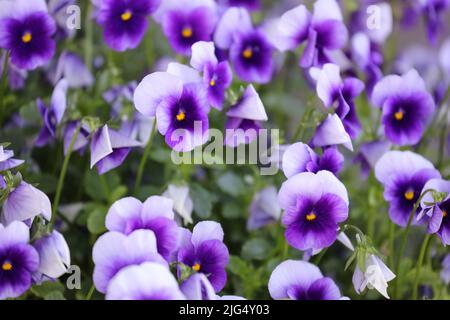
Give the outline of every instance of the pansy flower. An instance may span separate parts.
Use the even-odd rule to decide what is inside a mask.
[[[158,196],[151,196],[143,203],[137,199],[132,197],[123,198],[115,202],[109,210],[106,217],[105,224],[108,230],[120,232],[127,235],[135,230],[144,229],[152,230],[155,234],[158,251],[166,260],[169,259],[170,255],[176,248],[178,235],[178,226],[174,220],[173,201],[169,198]]]
[[[103,28],[105,43],[114,50],[119,51],[123,51],[136,48],[144,37],[148,24],[148,16],[157,10],[161,0],[91,0],[96,9],[95,16],[98,23]]]
[[[28,75],[28,74],[27,70],[21,69],[16,66],[9,61],[6,63],[7,70],[8,83],[11,90],[19,90],[24,88],[26,79]],[[3,68],[5,64],[6,54],[6,52],[3,52],[0,56],[0,74],[4,73],[3,72]]]
[[[343,298],[338,287],[332,279],[328,277],[324,277],[318,267],[308,262],[304,261],[287,260],[283,262],[275,268],[270,277],[268,285],[270,295],[273,299],[310,300],[340,300]]]
[[[141,264],[128,266],[119,271],[111,280],[107,288],[106,297],[107,300],[184,300],[185,298],[181,291],[175,278],[171,273],[169,269],[157,263],[151,262],[145,262]]]
[[[278,29],[279,38],[276,44],[277,48],[281,50],[293,50],[306,40],[306,45],[299,65],[304,68],[308,68],[314,66],[320,66],[331,61],[330,53],[344,47],[348,38],[348,32],[343,21],[342,13],[336,0],[319,0],[314,3],[314,10],[313,15],[309,12],[305,5],[301,5],[284,13],[279,22]]]
[[[316,91],[318,96],[324,104],[326,108],[334,108],[336,113],[341,119],[346,130],[352,139],[353,138],[357,137],[361,130],[361,125],[358,119],[356,111],[356,107],[354,102],[355,98],[361,94],[364,88],[363,82],[356,78],[352,77],[348,77],[343,80],[340,75],[340,70],[339,66],[335,64],[327,63],[320,69],[313,68],[311,72],[315,77],[317,81],[316,86]]]
[[[0,223],[0,299],[13,298],[19,297],[31,287],[32,281],[32,274],[38,269],[39,263],[39,256],[37,252],[29,243],[29,229],[23,222],[15,221],[5,227]]]
[[[192,47],[191,65],[198,71],[203,73],[203,82],[206,88],[207,88],[208,100],[212,106],[220,110],[222,109],[222,105],[225,97],[225,91],[230,87],[232,80],[232,72],[228,62],[224,61],[219,62],[215,54],[215,50],[214,43],[201,41],[196,43]]]
[[[155,15],[155,19],[161,22],[163,32],[168,39],[173,49],[178,53],[184,55],[189,55],[193,44],[199,41],[210,41],[211,37],[217,22],[217,10],[216,3],[211,0],[163,0],[161,6]]]
[[[40,98],[37,101],[37,107],[39,111],[41,117],[43,121],[43,126],[38,135],[36,142],[35,141],[36,146],[41,147],[47,145],[50,141],[56,137],[57,126],[61,123],[67,104],[67,98],[66,98],[68,86],[68,82],[64,79],[61,79],[55,87],[52,95],[51,100],[50,106],[46,106]]]
[[[384,186],[384,198],[389,204],[389,216],[394,223],[402,227],[406,226],[415,204],[420,196],[424,186],[428,180],[435,178],[440,178],[440,174],[434,167],[432,163],[423,157],[415,153],[408,151],[389,151],[382,156],[375,165],[375,176]],[[418,215],[419,210],[414,215]]]
[[[95,286],[99,292],[106,293],[110,282],[120,270],[130,265],[137,265],[148,261],[158,263],[167,269],[167,262],[158,254],[157,249],[156,237],[152,231],[148,230],[137,230],[127,235],[114,231],[105,233],[98,239],[94,245],[92,253],[93,261],[95,265],[93,274],[93,278]]]
[[[227,275],[225,269],[229,260],[229,255],[228,250],[223,241],[223,229],[219,223],[211,221],[202,221],[197,224],[191,233],[187,230],[182,231],[185,233],[183,242],[178,252],[178,261],[192,268],[193,271],[205,274],[208,278],[217,293],[226,285]]]
[[[173,200],[173,207],[176,213],[182,218],[185,225],[193,222],[192,217],[193,205],[193,201],[189,194],[189,187],[186,185],[181,185],[169,184],[169,185],[162,195],[162,196]]]
[[[24,160],[17,159],[13,158],[14,154],[13,150],[9,150],[5,149],[3,145],[0,145],[0,172],[3,171],[9,170],[19,166],[24,163]]]
[[[103,174],[121,165],[133,147],[141,146],[141,143],[132,139],[122,135],[115,130],[109,129],[107,125],[105,125],[93,133],[90,147],[91,155],[91,159],[90,163],[91,169],[96,166],[99,174]]]
[[[30,225],[35,217],[40,215],[47,220],[51,219],[52,210],[50,201],[47,195],[32,185],[22,181],[15,187],[11,189],[3,205],[2,217],[1,221],[7,224],[11,223],[13,221],[23,221]]]
[[[268,119],[264,106],[258,94],[252,85],[249,85],[244,92],[242,96],[227,112],[227,120],[225,126],[226,131],[225,136],[225,145],[231,147],[235,147],[243,143],[248,144],[255,140],[258,137],[260,129],[262,129],[261,121],[267,121]]]
[[[246,9],[233,7],[227,10],[223,15],[217,26],[214,36],[214,41],[218,48],[225,50],[229,50],[229,58],[238,77],[242,80],[247,82],[266,83],[270,81],[273,71],[273,61],[272,57],[273,51],[273,47],[265,33],[259,28],[254,28],[252,24],[250,15]]]
[[[158,131],[165,136],[166,143],[174,150],[184,152],[190,151],[206,142],[208,138],[207,133],[209,126],[208,114],[209,110],[206,91],[202,84],[196,83],[184,83],[182,78],[166,72],[155,72],[145,77],[140,83],[136,89],[134,95],[134,102],[136,109],[144,115],[149,117],[156,116]]]
[[[385,153],[389,151],[392,145],[389,141],[377,140],[361,144],[359,152],[354,159],[354,163],[359,163],[361,167],[361,173],[363,177],[368,177],[369,173],[375,166],[377,162]]]
[[[77,151],[83,153],[89,143],[89,139],[91,131],[88,124],[83,122],[81,124],[80,121],[74,120],[75,121],[70,121],[65,125],[64,132],[64,138],[63,136],[64,144],[64,154],[67,155],[73,136],[78,126],[80,126],[79,133],[77,137],[73,146],[72,151]]]
[[[281,215],[281,209],[277,201],[277,189],[273,186],[269,186],[256,193],[251,203],[249,210],[250,214],[247,223],[247,230],[255,230],[260,228],[268,224],[278,221]]]
[[[353,146],[352,141],[350,136],[345,129],[344,125],[342,121],[337,114],[328,114],[324,121],[317,127],[313,137],[309,145],[316,147],[324,147],[331,146],[342,145],[351,151],[353,151]]]
[[[255,11],[260,9],[261,7],[261,0],[218,0],[218,3],[224,6],[231,7],[242,7],[250,11]]]
[[[338,151],[336,147],[325,148],[321,156],[317,155],[314,150],[309,147],[308,145],[301,142],[297,142],[289,146],[283,155],[282,164],[282,168],[285,175],[288,178],[298,173],[305,172],[310,172],[315,173],[322,170],[327,170],[336,175],[343,167],[344,159],[343,155]]]
[[[328,171],[320,171],[316,174],[308,172],[300,173],[293,176],[283,183],[279,191],[278,200],[285,212],[282,218],[282,222],[286,229],[285,236],[289,244],[298,250],[321,249],[329,246],[334,243],[337,237],[339,224],[348,218],[349,204],[347,191],[345,187],[333,174]]]
[[[416,70],[412,70],[402,76],[394,75],[386,76],[375,85],[371,99],[373,104],[378,107],[382,108],[382,121],[386,137],[393,143],[401,146],[418,144],[422,136],[426,126],[432,117],[435,109],[434,99],[426,89],[425,83]]]
[[[70,250],[67,243],[62,234],[55,230],[48,235],[43,236],[34,242],[33,246],[39,254],[39,267],[37,271],[33,276],[34,278],[49,279],[55,279],[66,273],[71,264],[70,254]]]
[[[52,82],[56,83],[62,78],[66,79],[70,88],[83,88],[92,86],[95,80],[92,74],[84,62],[81,57],[74,53],[69,51],[63,51],[60,56],[57,63],[53,74],[51,74]]]
[[[180,288],[183,293],[188,300],[216,300],[216,296],[215,291],[207,277],[201,273],[194,273],[181,284]]]
[[[450,209],[450,181],[439,179],[432,179],[427,182],[423,188],[423,192],[430,190],[434,190],[434,193],[439,193],[438,198],[434,198],[433,193],[428,191],[421,200],[422,211],[417,218],[419,220],[424,216],[429,218],[427,229],[427,232],[431,234],[437,233],[444,245],[450,245],[450,215],[449,217]]]
[[[442,269],[440,275],[440,277],[443,283],[447,285],[450,284],[450,254],[447,254],[443,260],[442,263]]]
[[[21,69],[31,70],[44,65],[51,59],[55,51],[55,43],[52,37],[56,30],[56,25],[54,19],[48,14],[47,3],[43,0],[36,0],[32,1],[26,0],[22,0],[8,1],[4,0],[0,2],[0,48],[10,51],[11,61],[14,65]]]

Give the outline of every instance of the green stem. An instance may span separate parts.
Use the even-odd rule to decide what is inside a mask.
[[[57,209],[59,205],[60,198],[63,186],[66,173],[72,152],[75,143],[81,128],[81,124],[79,124],[76,128],[72,136],[69,147],[66,154],[60,174],[58,182],[54,200],[53,204],[52,211],[51,223],[54,224],[58,210]]]
[[[301,119],[300,120],[298,125],[292,137],[291,142],[293,143],[303,138],[304,132],[306,128],[307,123],[309,120],[314,111],[314,107],[310,106],[307,110],[306,109]]]
[[[322,249],[320,253],[315,257],[313,262],[314,262],[315,265],[319,265],[319,264],[326,253],[328,249],[329,248],[326,248]]]
[[[85,27],[86,30],[84,42],[85,48],[85,62],[87,67],[91,70],[92,70],[93,60],[93,25],[91,17],[92,17],[93,8],[91,2],[92,1],[89,1],[87,6]]]
[[[96,285],[92,284],[89,290],[87,295],[86,296],[86,300],[91,300],[92,296],[95,291],[95,286]]]
[[[153,139],[157,128],[156,119],[153,122],[153,127],[151,131],[149,139],[146,146],[139,165],[135,183],[134,190],[134,194],[137,194],[141,185],[142,178],[145,167],[146,162],[149,155]]]
[[[417,210],[423,197],[429,192],[434,191],[430,189],[426,189],[421,195],[414,205],[409,217],[407,225],[403,232],[402,242],[396,258],[396,265],[395,272],[397,279],[394,284],[394,289],[394,295],[397,300],[399,297],[399,291],[401,287],[402,274],[400,272],[400,263],[403,257],[404,251],[406,247],[408,236],[410,229],[412,221]]]
[[[414,281],[412,299],[415,300],[417,299],[418,291],[419,280],[422,266],[425,255],[431,235],[427,234],[425,237],[421,247],[419,256],[417,264],[415,276]]]
[[[394,223],[390,221],[389,222],[389,265],[392,268],[394,268],[394,262],[395,244],[395,231],[396,227]]]
[[[7,85],[7,72],[9,56],[10,55],[9,51],[6,51],[6,52],[2,68],[2,72],[1,76],[0,85],[0,125],[2,125],[5,112],[4,108],[5,106],[5,96]]]

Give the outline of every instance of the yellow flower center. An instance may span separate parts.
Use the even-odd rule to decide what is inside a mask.
[[[444,210],[442,210],[443,217],[445,218],[447,216],[447,212]]]
[[[199,263],[195,263],[192,267],[193,270],[197,272],[199,271],[201,267]]]
[[[32,39],[32,34],[29,32],[25,32],[22,37],[22,41],[25,43],[29,43]]]
[[[243,57],[247,59],[249,59],[253,56],[253,52],[251,48],[249,47],[247,47],[242,53]]]
[[[128,10],[126,11],[122,14],[121,13],[121,17],[122,21],[129,21],[132,17],[132,12]]]
[[[182,36],[185,38],[189,38],[193,35],[193,31],[191,27],[184,27],[182,30]]]
[[[411,201],[409,200],[413,200],[414,196],[414,191],[410,190],[408,190],[408,191],[404,193],[404,195],[405,199]]]
[[[9,271],[13,269],[13,268],[12,264],[8,261],[4,262],[2,266],[2,270],[7,271]]]
[[[312,221],[316,219],[316,216],[314,212],[312,212],[306,215],[306,220],[308,221]]]
[[[394,116],[396,120],[401,121],[404,117],[404,112],[402,110],[398,110],[400,111],[395,112]]]
[[[182,111],[181,111],[176,115],[176,119],[179,121],[183,121],[186,117],[185,113]]]
[[[213,79],[211,79],[210,84],[210,86],[215,86],[215,80]]]

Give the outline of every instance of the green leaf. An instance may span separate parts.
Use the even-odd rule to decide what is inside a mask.
[[[38,297],[43,298],[51,293],[56,292],[63,292],[65,288],[64,287],[59,281],[46,281],[39,285],[33,285],[31,288],[31,292]]]
[[[93,211],[90,214],[87,220],[87,227],[91,234],[100,234],[106,231],[105,223],[106,211],[104,208],[98,208]]]
[[[213,201],[216,201],[215,196],[198,184],[190,184],[190,195],[193,201],[194,207],[194,211],[200,218],[205,219],[210,217],[213,204]]]
[[[240,217],[244,217],[247,209],[243,209],[243,206],[233,201],[228,201],[223,204],[222,209],[222,215],[224,218],[231,219],[236,219]]]
[[[47,300],[66,300],[62,292],[58,291],[53,291],[45,295],[44,299]]]
[[[260,238],[256,238],[248,241],[243,245],[242,250],[241,256],[242,256],[249,260],[251,259],[258,260],[263,260],[267,257],[270,252],[270,244],[265,240]]]
[[[242,178],[235,174],[231,172],[226,172],[226,173],[222,175],[218,178],[217,183],[220,189],[224,192],[230,195],[235,197],[240,195],[244,193],[245,189],[245,186],[242,180]]]
[[[122,184],[114,189],[109,198],[110,203],[112,203],[118,200],[126,195],[128,191],[128,188]]]

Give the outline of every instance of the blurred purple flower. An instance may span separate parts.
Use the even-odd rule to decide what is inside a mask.
[[[255,11],[260,9],[261,7],[261,0],[218,0],[218,3],[223,6],[232,7],[242,7],[250,11]]]
[[[308,262],[303,261],[287,260],[278,265],[272,273],[268,285],[270,294],[273,299],[310,300],[340,300],[343,298],[338,287],[331,278],[324,277],[318,267]]]
[[[298,173],[305,172],[309,172],[316,173],[322,170],[326,170],[336,175],[342,169],[344,161],[343,155],[338,151],[336,147],[332,147],[324,149],[322,156],[317,155],[308,145],[301,142],[297,142],[289,146],[287,150],[284,153],[282,162],[284,175],[288,178]]]
[[[57,82],[62,78],[66,79],[70,88],[83,88],[92,86],[95,80],[92,74],[88,68],[85,64],[81,57],[74,53],[69,51],[63,51],[60,56],[56,65],[56,69],[54,70],[54,74],[50,75],[53,83]]]
[[[277,189],[273,186],[269,186],[256,193],[253,199],[249,209],[250,214],[247,223],[247,230],[255,230],[260,228],[268,224],[278,221],[281,215],[281,209],[278,203],[277,198]]]
[[[25,81],[28,75],[28,72],[17,67],[9,61],[7,65],[7,73],[9,86],[11,90],[16,90],[23,89],[25,85]],[[6,54],[7,53],[3,52],[0,57],[0,74],[4,73],[3,72],[3,67],[5,62]]]
[[[214,43],[201,41],[196,43],[192,46],[192,50],[191,65],[198,71],[203,73],[203,82],[207,90],[209,103],[218,110],[222,110],[222,107],[225,96],[225,91],[230,87],[232,80],[232,71],[227,61],[219,62],[215,54],[215,50]]]
[[[392,146],[390,142],[381,140],[375,140],[370,142],[364,143],[360,146],[360,150],[354,159],[354,162],[360,163],[361,169],[361,173],[363,177],[368,177],[370,171],[374,168],[376,163],[385,153],[389,151]]]
[[[90,147],[91,155],[91,160],[90,165],[91,169],[96,166],[99,174],[103,174],[121,165],[131,150],[132,147],[140,146],[141,143],[132,139],[122,135],[116,131],[109,129],[107,125],[105,125],[93,133]]]
[[[72,151],[77,151],[83,153],[85,149],[89,142],[90,130],[89,126],[82,122],[79,133],[73,146]],[[73,135],[80,123],[79,121],[71,121],[66,124],[64,132],[64,154],[66,155],[68,151]]]
[[[343,20],[342,14],[338,3],[334,0],[319,0],[314,3],[314,11],[312,15],[308,10],[305,5],[301,5],[284,13],[279,22],[278,29],[279,36],[275,45],[280,50],[293,50],[306,40],[306,45],[300,63],[301,68],[308,68],[314,66],[319,66],[332,61],[329,53],[344,47],[348,38],[348,32]]]
[[[329,114],[325,120],[318,126],[314,135],[311,141],[310,145],[314,147],[325,147],[330,146],[341,145],[341,144],[351,151],[353,151],[353,147],[352,142],[350,136],[345,129],[343,124],[341,120],[337,114]]]
[[[153,231],[155,235],[159,254],[168,260],[172,252],[176,249],[178,236],[178,226],[174,220],[173,201],[169,198],[158,196],[151,196],[143,203],[137,199],[132,197],[123,198],[115,202],[108,211],[105,222],[107,229],[111,231],[116,231],[127,235],[136,230],[143,229],[147,229]]]
[[[405,227],[411,214],[415,204],[419,198],[423,188],[427,181],[433,178],[440,178],[440,173],[436,170],[431,162],[419,155],[409,151],[389,151],[382,156],[375,165],[375,176],[379,182],[384,185],[384,198],[389,204],[389,216],[394,223],[400,226]],[[415,214],[417,216],[419,208]]]
[[[267,121],[268,119],[264,106],[258,94],[252,85],[249,85],[246,89],[241,98],[228,110],[226,114],[228,116],[225,126],[226,131],[225,136],[225,145],[232,147],[237,147],[238,145],[243,143],[248,144],[255,140],[258,137],[259,131],[262,128],[261,121]]]
[[[165,138],[166,143],[174,150],[184,152],[190,151],[206,142],[208,138],[207,133],[209,126],[208,116],[209,108],[205,89],[201,84],[195,83],[184,83],[182,79],[172,74],[165,72],[155,72],[145,77],[140,83],[136,89],[134,95],[134,102],[136,109],[144,115],[151,117],[156,115],[158,130]]]
[[[145,262],[139,265],[134,265],[128,266],[119,271],[115,277],[111,280],[106,293],[106,300],[184,300],[185,298],[180,290],[177,282],[174,276],[170,273],[169,269],[157,263],[149,262]]]
[[[135,90],[137,86],[137,81],[132,81],[124,85],[116,85],[112,87],[108,90],[103,93],[103,98],[106,102],[110,104],[112,108],[112,117],[119,116],[122,110],[123,102],[133,102],[133,95]]]
[[[225,268],[229,260],[229,255],[228,250],[223,241],[223,229],[219,223],[211,221],[201,221],[194,228],[192,234],[185,230],[186,236],[185,242],[182,243],[178,253],[178,261],[192,268],[193,271],[205,274],[217,293],[225,286],[227,280],[227,276]]]
[[[41,277],[45,277],[50,279],[54,279],[58,278],[67,272],[67,270],[70,266],[70,251],[66,241],[61,233],[55,230],[50,234],[45,236],[35,241],[33,244],[39,255],[39,267],[36,273]]]
[[[299,250],[320,249],[330,246],[337,238],[339,223],[345,221],[348,216],[349,204],[347,191],[345,187],[333,174],[328,171],[320,171],[316,174],[308,172],[296,174],[283,183],[279,191],[278,198],[280,205],[285,211],[282,220],[283,225],[287,228],[285,234],[286,239],[290,245]]]
[[[442,262],[442,269],[440,275],[442,282],[447,285],[450,283],[450,254],[447,254]]]
[[[130,265],[137,265],[148,261],[160,264],[164,267],[167,267],[167,263],[162,256],[157,253],[157,247],[156,238],[153,232],[149,230],[137,230],[127,235],[117,232],[108,232],[99,237],[93,247],[92,255],[95,266],[93,274],[93,278],[95,286],[99,292],[106,293],[110,282],[120,270]]]
[[[77,4],[77,0],[48,0],[48,9],[50,14],[54,19],[56,23],[57,27],[56,36],[57,39],[63,39],[68,37],[72,37],[76,34],[76,29],[68,27],[68,13],[69,7]]]
[[[23,222],[15,221],[5,227],[0,223],[0,284],[0,299],[13,298],[19,297],[31,287],[32,281],[32,274],[38,269],[39,263],[39,257],[37,252],[32,246],[28,244],[29,240],[29,229]]]
[[[57,127],[61,122],[65,112],[67,103],[66,98],[68,86],[67,80],[63,79],[56,84],[51,98],[51,102],[49,107],[46,106],[40,98],[37,101],[37,107],[41,117],[43,121],[43,126],[40,131],[35,144],[36,146],[41,147],[46,145],[52,141],[56,136]]]
[[[229,56],[238,77],[242,80],[247,82],[266,83],[270,81],[273,73],[273,61],[272,57],[273,51],[273,47],[265,33],[261,30],[253,27],[249,13],[246,9],[233,7],[227,10],[223,15],[216,28],[214,38],[215,44],[221,49],[229,50]]]
[[[216,296],[215,291],[207,277],[201,273],[194,273],[181,284],[180,288],[183,293],[188,300],[216,300]]]
[[[11,57],[11,62],[20,69],[31,70],[44,65],[51,59],[55,51],[55,43],[52,37],[56,30],[56,25],[54,19],[48,14],[47,3],[43,0],[36,0],[32,1],[26,0],[18,0],[14,1],[0,1],[0,48],[10,51]]]
[[[11,150],[4,149],[4,148],[1,144],[0,147],[0,172],[3,171],[9,170],[19,166],[24,163],[24,160],[17,159],[13,158],[14,154],[15,153]]]
[[[432,97],[427,91],[423,80],[416,70],[412,70],[402,76],[394,75],[390,75],[385,77],[376,84],[371,99],[373,104],[378,107],[382,108],[382,121],[386,137],[392,142],[400,146],[413,145],[419,142],[423,134],[425,127],[432,118],[435,108],[434,101]]]
[[[421,201],[422,212],[418,215],[417,219],[420,220],[425,215],[428,219],[427,232],[431,234],[437,233],[443,244],[445,246],[450,244],[450,216],[448,215],[450,212],[450,181],[439,179],[431,179],[424,185],[422,193],[428,190],[433,190],[437,193],[441,193],[436,200],[433,194],[429,192],[424,195]]]
[[[160,0],[91,0],[96,9],[94,14],[98,24],[103,27],[105,43],[111,48],[116,51],[123,51],[136,48],[140,43],[144,36],[148,26],[148,16],[154,12],[160,4]]]

